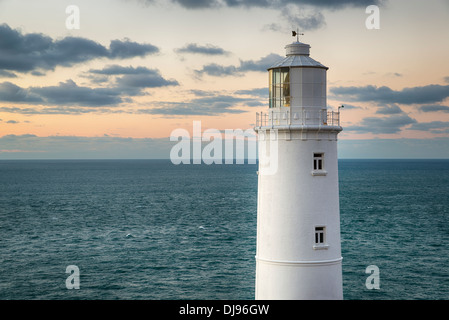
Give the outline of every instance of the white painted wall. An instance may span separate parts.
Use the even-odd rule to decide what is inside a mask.
[[[340,228],[338,176],[337,132],[328,128],[318,132],[311,130],[306,136],[298,130],[290,132],[279,130],[276,136],[277,148],[277,170],[265,171],[262,165],[268,157],[272,162],[276,154],[272,148],[269,155],[265,152],[271,142],[270,129],[259,133],[259,152],[260,166],[259,173],[257,246],[256,261],[256,299],[342,299]],[[314,249],[315,226],[326,226],[326,247],[322,249]],[[324,153],[324,167],[325,175],[313,175],[313,153]]]
[[[326,96],[327,92],[326,85],[326,69],[320,68],[302,68],[290,68],[291,97],[291,105],[295,107],[316,107],[327,108]]]

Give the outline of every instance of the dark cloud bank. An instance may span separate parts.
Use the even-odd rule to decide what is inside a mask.
[[[254,8],[263,8],[279,10],[281,19],[277,20],[283,20],[283,24],[287,23],[288,27],[293,26],[300,28],[304,31],[318,29],[325,25],[325,17],[321,11],[325,9],[330,10],[340,10],[349,7],[365,8],[370,5],[375,5],[382,6],[387,0],[173,0],[169,1],[189,10],[219,9],[224,7],[249,9]],[[266,30],[279,31],[283,29],[278,22],[274,23],[269,23],[263,28]],[[156,2],[153,0],[145,0],[149,4]]]
[[[67,37],[57,40],[55,40],[43,34],[39,33],[22,34],[19,30],[13,29],[3,23],[0,27],[0,69],[3,73],[8,72],[12,72],[29,73],[33,71],[38,71],[42,72],[53,70],[58,66],[69,67],[81,63],[100,58],[115,59],[124,59],[158,53],[159,49],[155,46],[151,44],[141,44],[128,39],[122,40],[112,40],[108,48],[92,40],[78,37]]]
[[[249,8],[253,7],[260,8],[277,8],[292,4],[295,5],[308,5],[320,8],[324,8],[337,9],[344,8],[349,6],[364,7],[371,5],[380,5],[386,1],[378,0],[171,0],[171,2],[176,3],[188,9],[220,8],[221,7],[244,7]],[[148,3],[155,2],[151,0],[147,0]]]
[[[376,114],[383,115],[379,117],[367,117],[362,120],[360,124],[345,127],[345,131],[351,131],[361,133],[388,134],[395,134],[404,129],[423,131],[428,131],[436,134],[445,133],[449,133],[449,122],[442,121],[438,121],[419,123],[403,111],[397,104],[413,107],[422,112],[449,112],[448,106],[436,104],[445,101],[449,96],[449,85],[442,85],[432,84],[430,85],[406,88],[399,90],[394,90],[385,86],[379,87],[375,86],[353,87],[335,87],[330,89],[331,97],[338,100],[343,101],[371,102],[379,105]]]
[[[69,67],[96,59],[104,59],[108,61],[119,60],[156,54],[159,52],[159,48],[151,44],[141,44],[128,39],[120,40],[112,40],[108,48],[92,40],[76,37],[67,37],[55,40],[43,34],[37,33],[24,34],[19,30],[11,28],[4,23],[0,27],[0,77],[15,78],[17,73],[29,74],[41,76],[57,67]],[[92,107],[116,106],[124,102],[131,101],[125,97],[143,94],[143,89],[179,85],[176,80],[167,80],[155,69],[149,69],[145,67],[123,67],[116,65],[112,65],[100,70],[91,70],[84,76],[94,83],[101,83],[96,76],[101,75],[108,86],[103,88],[80,86],[71,79],[67,79],[54,86],[23,88],[9,81],[0,83],[0,101],[22,104]],[[8,107],[2,111],[16,111],[13,107]],[[58,110],[53,110],[49,113],[54,113]]]

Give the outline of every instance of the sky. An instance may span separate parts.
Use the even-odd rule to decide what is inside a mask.
[[[290,32],[297,29],[305,34],[299,40],[311,45],[311,57],[328,67],[328,108],[335,111],[339,105],[345,105],[341,115],[343,130],[339,135],[339,158],[449,158],[449,0],[314,0],[165,0],[41,0],[0,0],[0,159],[157,158],[168,158],[173,145],[169,138],[173,130],[180,128],[192,132],[193,121],[201,121],[201,129],[248,129],[254,126],[256,113],[268,110],[267,67],[285,56],[285,45],[295,41]],[[379,6],[379,29],[367,28],[366,22],[374,16],[365,10],[371,5]]]

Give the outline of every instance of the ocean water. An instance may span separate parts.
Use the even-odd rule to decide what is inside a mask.
[[[0,161],[0,299],[151,299],[155,300],[178,299],[253,299],[255,278],[257,165],[173,165],[170,161],[154,160],[41,160],[37,161]],[[339,166],[344,298],[349,300],[378,299],[449,299],[449,160],[339,160]],[[72,265],[79,267],[80,288],[69,290],[66,286],[66,267]],[[370,274],[364,272],[370,264],[379,267],[380,288],[369,290],[364,283]]]

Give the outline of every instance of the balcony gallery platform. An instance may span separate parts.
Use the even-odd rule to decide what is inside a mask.
[[[258,132],[267,130],[268,129],[275,129],[279,131],[284,131],[319,132],[338,133],[343,130],[340,124],[340,112],[328,111],[326,109],[318,110],[308,110],[305,108],[299,108],[299,110],[290,110],[290,108],[285,108],[284,110],[274,109],[270,110],[267,112],[256,113],[256,124],[254,129]]]

